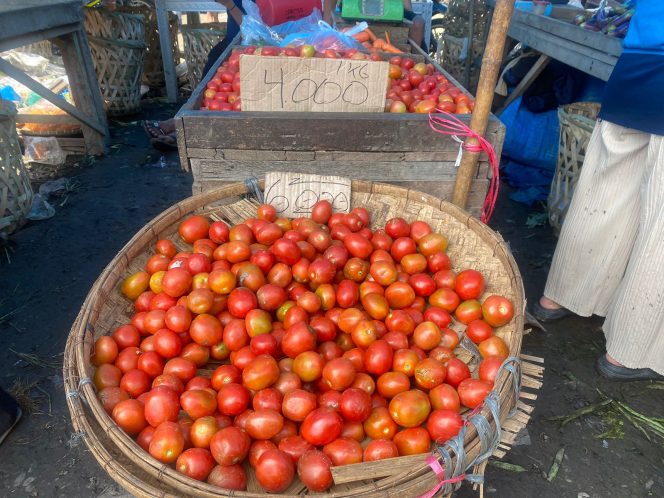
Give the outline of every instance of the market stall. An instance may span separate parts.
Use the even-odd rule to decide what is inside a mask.
[[[37,115],[17,115],[17,123],[81,124],[87,152],[93,154],[103,154],[109,137],[103,103],[94,71],[83,23],[83,6],[79,0],[55,0],[46,4],[38,0],[6,0],[0,6],[0,17],[2,21],[2,28],[0,32],[0,52],[8,50],[44,40],[53,40],[60,48],[75,106],[69,103],[19,69],[0,57],[0,71],[27,87],[71,116]]]

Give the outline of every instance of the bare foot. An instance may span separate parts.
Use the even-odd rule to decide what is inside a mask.
[[[165,133],[163,134],[169,134],[175,131],[176,127],[175,126],[175,120],[173,118],[163,121],[159,121],[158,124],[159,128]]]
[[[563,307],[559,305],[559,304],[544,296],[542,296],[539,301],[539,303],[543,308],[551,310],[561,309]]]

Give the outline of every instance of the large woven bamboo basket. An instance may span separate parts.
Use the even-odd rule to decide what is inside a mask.
[[[141,87],[146,49],[145,36],[145,17],[138,14],[110,13],[99,10],[86,9],[86,27],[93,61],[100,89],[106,105],[107,113],[112,116],[132,114],[140,110]]]
[[[557,110],[560,123],[560,138],[557,163],[556,169],[547,201],[549,220],[550,224],[556,232],[560,231],[577,183],[585,157],[586,150],[600,109],[600,104],[589,102],[581,102],[562,106]]]
[[[202,73],[208,59],[208,54],[211,49],[224,38],[226,31],[226,23],[208,23],[202,24],[181,25],[180,30],[183,36],[184,52],[185,59],[187,63],[187,75],[189,84],[192,90],[198,85],[204,75]]]
[[[93,373],[90,357],[94,341],[129,320],[134,306],[120,295],[119,288],[123,279],[132,272],[142,269],[159,238],[170,238],[184,251],[185,245],[178,239],[177,226],[188,215],[199,213],[234,224],[256,215],[257,202],[248,197],[248,188],[241,184],[232,184],[181,201],[155,218],[134,236],[103,271],[91,289],[72,328],[65,351],[64,376],[68,403],[76,436],[83,438],[100,465],[119,483],[138,497],[264,497],[252,473],[248,472],[248,491],[242,492],[225,490],[188,478],[154,459],[121,430],[106,413],[98,400],[91,380]],[[445,234],[450,240],[448,252],[456,269],[474,268],[483,272],[487,280],[487,293],[501,293],[513,301],[515,310],[514,320],[496,331],[508,345],[513,356],[519,355],[524,323],[524,294],[521,277],[507,246],[500,236],[459,208],[423,193],[378,183],[352,181],[352,206],[365,206],[372,213],[372,223],[376,228],[395,216],[429,221],[434,230]],[[523,362],[521,371],[503,372],[496,381],[495,396],[500,401],[491,411],[485,407],[479,414],[484,423],[469,426],[461,438],[465,444],[455,450],[447,448],[450,453],[444,462],[446,475],[457,475],[471,466],[475,472],[482,472],[487,460],[475,461],[480,454],[502,456],[527,420],[530,409],[517,398],[525,396],[519,386],[537,388],[542,384],[533,377],[541,376],[541,368]],[[426,454],[393,459],[332,468],[336,483],[327,494],[333,497],[412,497],[430,491],[440,480],[426,463]],[[478,426],[495,430],[497,421],[502,429],[502,437],[493,441],[478,437]],[[297,479],[283,496],[302,496],[307,489]],[[477,364],[466,350],[458,353],[475,369]],[[446,484],[442,490],[443,495],[450,495],[453,485]],[[513,380],[521,381],[514,389]]]
[[[31,209],[33,194],[28,173],[22,161],[18,136],[16,130],[16,124],[15,117],[17,113],[15,106],[10,102],[0,99],[0,236],[11,234],[23,225]]]
[[[439,63],[458,81],[464,82],[465,78],[466,59],[468,56],[468,46],[464,51],[464,44],[468,42],[463,38],[459,38],[444,32],[438,40],[438,50],[436,56]],[[474,94],[479,79],[479,75],[482,57],[484,52],[485,41],[478,36],[473,38],[472,57],[469,76],[468,90]]]

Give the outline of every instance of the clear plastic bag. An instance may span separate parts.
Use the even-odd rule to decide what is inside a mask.
[[[321,10],[315,9],[310,15],[295,21],[291,21],[271,27],[267,26],[262,19],[257,5],[249,0],[243,2],[243,7],[246,12],[240,28],[243,45],[270,45],[283,47],[290,46],[312,45],[319,51],[330,49],[339,51],[354,48],[359,50],[363,49],[362,45],[352,38],[352,34],[363,31],[367,27],[366,23],[361,23],[345,33],[336,30],[322,19]]]
[[[66,159],[66,153],[63,151],[55,137],[36,137],[24,136],[25,150],[25,155],[26,161],[54,165],[60,165],[64,163]]]

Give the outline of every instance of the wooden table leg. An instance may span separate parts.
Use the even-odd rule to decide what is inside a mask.
[[[165,0],[156,0],[155,7],[160,40],[160,44],[167,94],[168,102],[176,102],[178,89],[177,80],[177,76],[175,70],[172,49],[172,41],[170,35],[168,13]]]
[[[499,110],[496,111],[495,115],[500,116],[510,104],[524,93],[545,68],[550,60],[549,56],[542,54],[519,83],[509,95]]]
[[[81,25],[81,29],[63,36],[56,40],[62,55],[66,72],[68,76],[71,93],[77,108],[83,113],[93,117],[104,126],[105,133],[103,134],[87,126],[82,124],[82,128],[87,152],[94,155],[100,155],[104,153],[109,140],[108,126],[102,99],[90,54],[87,38]]]

